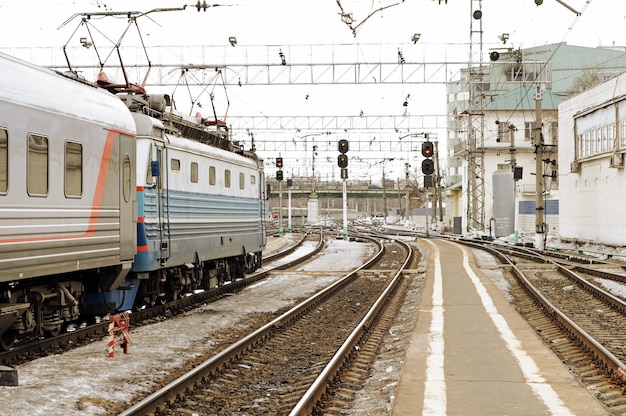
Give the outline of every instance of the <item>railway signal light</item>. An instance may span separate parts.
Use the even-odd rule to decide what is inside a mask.
[[[338,157],[338,166],[341,168],[347,168],[348,164],[348,159],[347,155],[343,154],[340,154]]]
[[[280,169],[284,168],[283,167],[283,158],[281,157],[277,157],[276,160],[276,167]]]
[[[432,175],[434,172],[434,163],[432,159],[434,152],[433,143],[427,140],[427,141],[423,142],[421,152],[422,152],[422,156],[426,158],[426,159],[422,161],[422,165],[421,167],[423,175]]]
[[[338,143],[338,149],[340,153],[344,154],[348,152],[349,148],[349,144],[348,140],[344,139],[340,139]]]
[[[427,141],[422,143],[422,156],[429,158],[432,157],[434,152],[433,147],[433,143],[429,141]]]
[[[421,165],[422,173],[425,175],[432,175],[434,172],[434,163],[432,159],[426,159],[422,161],[422,167]]]
[[[283,179],[283,172],[282,170],[278,170],[276,173],[276,178],[278,181],[282,181]]]

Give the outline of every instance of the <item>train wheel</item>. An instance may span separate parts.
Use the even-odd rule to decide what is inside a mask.
[[[52,329],[49,329],[45,331],[46,335],[52,337],[56,337],[60,335],[62,329],[62,325],[60,324],[58,325]]]
[[[7,351],[12,348],[16,340],[17,336],[16,332],[11,330],[9,330],[0,335],[0,349]]]
[[[145,309],[146,309],[147,305],[138,303],[137,302],[134,306],[133,304],[133,309],[135,312],[139,312]]]

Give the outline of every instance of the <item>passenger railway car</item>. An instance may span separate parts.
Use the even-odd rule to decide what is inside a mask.
[[[175,114],[166,96],[149,97],[143,91],[116,87],[107,81],[95,85],[0,54],[0,347],[9,349],[17,338],[58,333],[67,324],[87,316],[120,311],[166,301],[197,289],[205,289],[260,267],[261,251],[265,244],[265,188],[262,164],[253,153],[240,150],[220,132],[210,131],[203,123]]]

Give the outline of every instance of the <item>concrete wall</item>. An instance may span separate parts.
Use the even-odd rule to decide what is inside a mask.
[[[561,238],[621,246],[626,245],[626,173],[624,168],[611,167],[614,154],[621,159],[626,149],[619,144],[614,151],[609,151],[583,158],[576,159],[575,116],[583,114],[592,119],[595,112],[600,113],[603,108],[626,105],[626,73],[561,103],[559,107],[559,154],[560,176],[560,206],[559,227]],[[572,169],[572,161],[580,167]]]

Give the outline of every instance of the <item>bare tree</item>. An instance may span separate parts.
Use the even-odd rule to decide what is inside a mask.
[[[574,80],[570,89],[568,92],[568,96],[576,95],[597,85],[601,82],[600,74],[596,71],[590,69],[586,69],[580,76]]]

